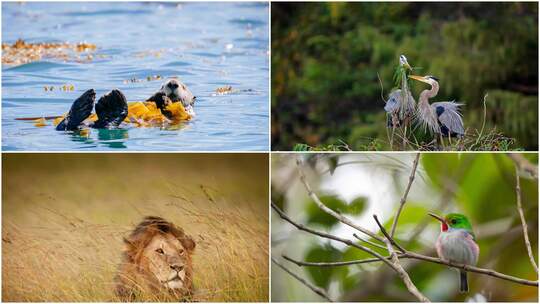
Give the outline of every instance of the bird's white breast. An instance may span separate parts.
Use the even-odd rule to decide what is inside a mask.
[[[441,233],[437,241],[437,251],[440,257],[446,260],[458,263],[470,265],[476,265],[478,257],[477,246],[472,237],[472,236],[465,231],[457,229],[458,230],[451,230]]]

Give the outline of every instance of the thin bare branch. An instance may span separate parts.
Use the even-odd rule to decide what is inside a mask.
[[[344,243],[349,246],[354,247],[370,254],[376,257],[383,262],[385,262],[388,266],[392,267],[393,265],[384,257],[378,253],[372,250],[371,249],[355,243],[353,241],[322,232],[314,230],[296,222],[291,219],[271,201],[271,207],[278,213],[280,217],[294,226],[300,230],[307,232],[314,235]]]
[[[368,240],[366,240],[360,237],[355,233],[353,233],[353,236],[359,240],[366,243],[378,248],[385,250],[386,250],[386,247],[370,241]]]
[[[282,255],[283,258],[301,267],[305,266],[310,267],[334,267],[354,265],[377,262],[381,262],[382,261],[378,258],[371,258],[359,260],[346,261],[340,262],[311,262],[299,261],[291,258],[285,255]],[[400,254],[398,254],[398,257],[404,257]],[[387,257],[388,260],[391,257]]]
[[[396,230],[399,217],[405,204],[410,190],[415,177],[416,170],[419,162],[420,154],[418,152],[413,162],[411,173],[409,177],[408,183],[404,193],[400,201],[400,203],[392,225],[390,235],[393,239]]]
[[[410,293],[416,297],[419,301],[424,302],[430,302],[430,300],[421,293],[416,286],[412,281],[407,272],[403,268],[401,264],[397,255],[392,246],[394,244],[397,246],[399,246],[388,234],[385,229],[378,220],[377,216],[373,214],[373,216],[381,231],[386,238],[385,243],[391,259],[396,271]],[[406,251],[400,247],[402,252],[402,253]]]
[[[402,247],[389,235],[388,234],[386,230],[383,226],[379,221],[376,215],[373,215],[374,218],[381,231],[386,238],[390,243],[390,244],[394,246],[403,253],[404,253],[407,251]]]
[[[532,281],[500,273],[491,269],[482,268],[461,264],[457,264],[442,260],[441,259],[412,252],[408,251],[405,253],[399,253],[396,255],[400,258],[422,260],[428,262],[444,265],[455,268],[464,270],[471,272],[490,276],[519,284],[538,287],[538,281]],[[351,265],[371,263],[380,261],[380,259],[367,259],[343,262],[326,263],[324,262],[304,262],[296,261],[298,266],[313,266],[322,267],[343,266],[347,266],[340,263],[347,263],[347,265]],[[390,256],[385,258],[390,260]]]
[[[523,279],[508,275],[500,273],[490,269],[485,269],[469,265],[459,264],[441,260],[441,259],[410,252],[409,251],[404,254],[406,258],[410,258],[422,260],[439,264],[445,265],[456,268],[465,270],[465,271],[478,273],[517,283],[525,285],[534,286],[538,287],[538,281],[534,281]]]
[[[532,175],[537,181],[538,179],[538,166],[533,164],[525,158],[522,154],[516,153],[507,153],[508,157],[512,159],[514,162],[520,169],[525,171]]]
[[[529,258],[532,265],[536,273],[538,274],[538,267],[535,260],[528,235],[528,229],[523,210],[521,202],[521,190],[520,185],[519,168],[517,164],[515,165],[516,179],[516,199],[518,212],[520,217],[523,230],[524,238],[525,243]]]
[[[301,159],[297,159],[297,164],[298,170],[300,177],[300,179],[307,191],[310,197],[316,204],[321,210],[337,219],[339,221],[351,227],[356,229],[361,232],[381,242],[385,242],[382,238],[368,230],[356,224],[351,220],[344,216],[336,212],[325,205],[313,191],[306,179],[306,177],[302,169],[302,164],[300,160]]]
[[[320,288],[311,284],[304,279],[299,276],[291,271],[272,257],[271,259],[273,263],[280,267],[282,269],[287,273],[304,285],[314,292],[315,293],[324,298],[330,302],[334,302],[323,289]]]

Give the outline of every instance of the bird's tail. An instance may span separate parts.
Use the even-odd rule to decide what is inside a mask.
[[[462,293],[466,293],[469,291],[468,286],[467,272],[465,271],[460,271],[460,292]]]

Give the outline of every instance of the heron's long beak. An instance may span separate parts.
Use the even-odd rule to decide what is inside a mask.
[[[407,76],[412,79],[426,83],[430,84],[428,83],[430,82],[426,81],[425,77],[422,76],[412,75]]]
[[[429,215],[438,220],[442,222],[443,223],[445,222],[444,218],[443,218],[440,216],[433,213],[428,213]]]

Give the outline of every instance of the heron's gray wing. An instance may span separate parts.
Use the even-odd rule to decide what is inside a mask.
[[[436,102],[432,104],[432,106],[438,114],[438,118],[439,122],[448,128],[450,132],[460,134],[464,134],[464,128],[462,119],[459,107],[464,104],[457,103],[453,101],[448,101],[446,102]]]
[[[401,94],[401,90],[398,89],[390,93],[384,109],[388,114],[397,113],[400,107],[402,99]]]

